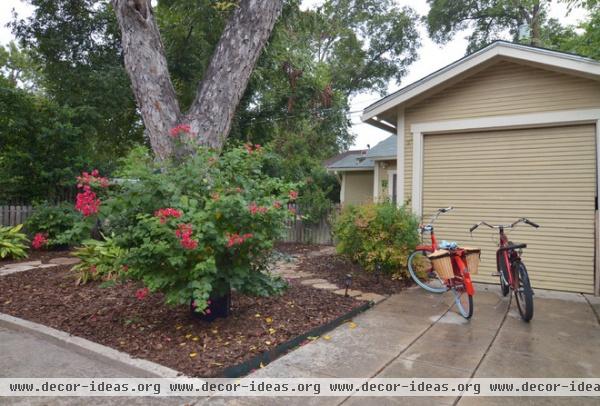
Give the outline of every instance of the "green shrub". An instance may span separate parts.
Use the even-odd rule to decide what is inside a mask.
[[[395,277],[407,277],[406,266],[408,257],[419,241],[418,226],[418,219],[404,207],[397,208],[394,203],[384,203],[378,204],[371,203],[359,206],[346,206],[337,218],[334,225],[334,233],[338,242],[336,248],[339,253],[347,256],[353,261],[358,263],[368,271],[374,271],[379,263],[383,270]]]
[[[126,254],[126,250],[118,246],[114,238],[105,237],[104,241],[92,240],[88,240],[71,254],[82,261],[76,265],[71,269],[78,274],[77,284],[84,284],[91,280],[112,281],[128,270],[123,261]]]
[[[44,202],[34,206],[34,213],[25,221],[25,228],[30,235],[40,232],[46,235],[48,240],[47,247],[52,247],[60,245],[69,245],[73,242],[62,234],[72,230],[78,218],[78,213],[74,210],[73,205],[68,203],[52,204]]]
[[[22,224],[12,227],[0,227],[0,259],[10,258],[14,259],[27,258],[27,246],[26,242],[28,242],[26,235],[20,232],[23,226]]]
[[[98,213],[87,217],[82,221],[99,218],[104,232],[114,236],[114,244],[127,251],[122,263],[128,267],[127,277],[142,281],[147,288],[137,297],[142,299],[148,291],[161,291],[169,304],[189,304],[190,300],[195,301],[196,310],[200,312],[207,308],[209,297],[222,295],[232,288],[247,294],[267,296],[280,292],[285,286],[283,281],[268,274],[267,266],[274,242],[282,233],[289,214],[287,203],[297,197],[296,186],[265,174],[262,169],[267,158],[259,146],[229,149],[220,155],[214,151],[202,148],[180,162],[153,163],[137,150],[125,164],[119,180],[107,190],[108,197],[100,202]],[[90,269],[81,264],[81,269]]]

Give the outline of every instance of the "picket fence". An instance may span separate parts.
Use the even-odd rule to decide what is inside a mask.
[[[335,207],[317,223],[304,223],[300,214],[293,219],[286,221],[286,229],[282,242],[319,244],[324,245],[333,244],[331,223],[330,220],[333,213],[339,209]],[[33,213],[33,209],[31,205],[0,205],[0,226],[14,226],[23,223]]]

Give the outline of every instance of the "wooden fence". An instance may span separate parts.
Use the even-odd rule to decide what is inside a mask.
[[[0,226],[14,226],[22,223],[33,213],[33,209],[31,205],[0,205]]]
[[[304,223],[300,214],[286,222],[286,230],[282,242],[319,244],[324,245],[333,244],[331,221],[332,215],[339,209],[335,207],[317,223]],[[14,226],[23,223],[33,213],[33,209],[31,205],[0,205],[0,226]]]

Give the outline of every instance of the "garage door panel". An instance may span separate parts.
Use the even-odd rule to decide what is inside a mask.
[[[483,227],[471,235],[468,230],[471,225],[481,220],[496,223],[509,223],[520,217],[528,217],[543,226],[535,230],[525,225],[509,232],[510,240],[529,244],[523,255],[534,287],[592,293],[594,282],[594,224],[596,184],[595,128],[590,125],[459,134],[429,135],[424,136],[423,211],[425,219],[439,207],[454,206],[456,210],[439,218],[436,224],[437,239],[456,241],[464,245],[482,247],[482,261],[479,275],[474,278],[478,281],[498,283],[497,278],[489,275],[495,271],[495,257],[497,232]]]

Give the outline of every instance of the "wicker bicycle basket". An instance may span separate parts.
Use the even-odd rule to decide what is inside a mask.
[[[467,247],[462,247],[465,252],[466,260],[467,264],[467,268],[471,274],[477,274],[480,262],[481,251],[479,248]]]
[[[441,279],[450,279],[454,277],[454,274],[450,252],[446,250],[437,250],[428,256],[428,257],[432,264],[434,270]]]

